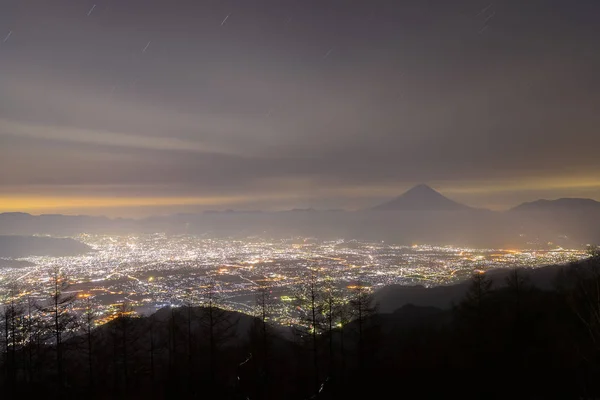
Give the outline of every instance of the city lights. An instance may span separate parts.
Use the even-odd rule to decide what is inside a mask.
[[[80,301],[92,298],[100,316],[98,324],[110,321],[118,315],[118,305],[125,303],[138,313],[149,313],[166,305],[201,304],[212,281],[218,294],[220,307],[251,314],[255,306],[255,291],[262,286],[269,286],[276,301],[274,321],[287,325],[294,320],[293,291],[316,272],[321,280],[329,279],[339,288],[347,293],[363,284],[375,289],[392,284],[434,286],[451,284],[470,276],[473,272],[518,266],[533,267],[568,262],[585,257],[585,251],[558,248],[554,250],[475,249],[421,244],[408,246],[340,240],[325,241],[301,237],[277,240],[253,238],[245,240],[217,239],[188,235],[174,235],[158,234],[115,236],[85,234],[75,237],[93,248],[94,252],[74,257],[31,257],[18,260],[32,263],[24,267],[4,268],[0,288],[7,289],[16,282],[26,296],[40,302],[47,300],[50,285],[49,272],[58,266],[71,282],[69,289]],[[1,296],[9,291],[3,290]]]

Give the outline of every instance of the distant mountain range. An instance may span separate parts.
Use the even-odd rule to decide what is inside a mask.
[[[484,210],[460,203],[450,199],[426,184],[420,184],[411,188],[399,196],[386,202],[362,211],[455,211]],[[0,223],[4,224],[41,221],[50,222],[58,220],[70,222],[76,225],[82,221],[107,224],[111,221],[132,222],[137,220],[125,218],[119,218],[113,219],[100,216],[49,214],[34,215],[21,212],[0,213]],[[555,200],[542,199],[530,202],[526,202],[512,208],[508,211],[556,210],[600,210],[600,202],[592,199],[582,198],[560,198]],[[168,218],[180,218],[196,217],[200,215],[247,214],[274,214],[265,211],[255,210],[250,211],[227,209],[225,210],[207,210],[199,214],[189,213],[174,214],[169,216],[159,216],[149,217],[144,220],[152,220]],[[339,209],[320,210],[312,208],[296,208],[278,212],[282,213],[344,212],[347,210]]]
[[[232,210],[150,217],[138,220],[133,219],[62,215],[42,215],[36,216],[24,213],[0,213],[0,235],[35,235],[72,236],[82,233],[113,234],[147,233],[188,234],[243,238],[258,235],[272,238],[301,236],[335,240],[340,238],[370,241],[384,241],[407,245],[417,243],[462,245],[477,247],[501,247],[578,246],[590,243],[600,243],[600,202],[589,199],[574,199],[540,200],[523,204],[504,212],[497,212],[470,207],[448,198],[426,185],[418,185],[392,200],[368,209],[352,212],[337,210],[294,209],[280,212],[248,212]]]
[[[562,198],[554,200],[547,200],[543,199],[531,202],[527,202],[511,209],[511,211],[593,211],[600,210],[600,202],[591,199],[581,198]]]
[[[396,198],[372,208],[372,210],[385,211],[461,211],[472,210],[472,208],[454,201],[444,196],[427,185],[421,184],[412,188]]]
[[[88,245],[69,238],[40,237],[34,236],[0,236],[0,258],[17,258],[35,256],[49,256],[54,257],[73,256],[87,253],[92,250]]]
[[[389,201],[371,208],[371,210],[384,211],[458,211],[481,210],[457,202],[448,198],[425,184],[420,184],[410,189],[401,195]],[[530,202],[523,203],[509,210],[512,211],[600,211],[600,202],[592,199],[582,198],[559,198],[561,199],[551,200],[542,199]]]

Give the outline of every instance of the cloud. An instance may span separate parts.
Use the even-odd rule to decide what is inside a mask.
[[[514,193],[504,203],[517,201],[529,184],[557,195],[570,192],[565,180],[580,182],[600,172],[597,160],[600,92],[600,57],[593,39],[597,29],[588,6],[526,5],[510,0],[497,5],[497,13],[484,35],[478,35],[477,8],[470,2],[434,2],[435,8],[416,1],[337,6],[321,3],[297,5],[236,2],[235,16],[220,30],[225,5],[182,1],[177,7],[158,1],[145,3],[143,16],[131,2],[107,1],[94,10],[93,18],[82,18],[88,10],[65,1],[17,9],[14,18],[3,15],[0,21],[19,21],[18,32],[2,50],[3,72],[0,76],[0,158],[6,167],[0,169],[0,184],[16,193],[37,188],[51,196],[68,186],[75,197],[111,193],[128,198],[249,198],[271,204],[257,193],[269,193],[274,203],[296,197],[336,198],[340,206],[395,194],[414,183],[429,182],[481,203],[496,202],[501,191]],[[476,192],[473,182],[484,188]],[[153,44],[142,53],[149,40]]]
[[[14,136],[26,138],[79,143],[91,145],[110,146],[140,149],[150,149],[170,151],[177,150],[189,152],[217,152],[217,149],[213,149],[200,143],[174,137],[141,136],[124,133],[120,133],[68,127],[42,125],[13,121],[5,119],[0,119],[0,135],[5,136]]]

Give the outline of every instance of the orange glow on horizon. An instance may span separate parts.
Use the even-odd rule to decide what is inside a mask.
[[[362,209],[398,195],[412,186],[391,183],[362,185],[312,186],[308,195],[306,188],[309,183],[308,179],[288,179],[284,181],[265,181],[259,186],[264,189],[250,193],[234,193],[226,195],[177,195],[178,188],[174,188],[171,197],[152,193],[169,193],[170,189],[164,186],[131,185],[101,186],[95,185],[37,185],[17,187],[5,187],[0,195],[0,212],[28,212],[33,214],[52,213],[81,213],[126,215],[128,211],[117,210],[150,207],[180,207],[191,206],[225,208],[260,202],[270,203],[269,209],[296,208],[295,204],[323,199],[333,199],[340,204],[340,208],[353,209]],[[596,177],[555,176],[551,178],[525,178],[517,180],[499,180],[495,182],[428,182],[433,188],[455,200],[471,206],[498,210],[507,209],[521,203],[539,198],[581,197],[598,198],[600,194],[600,180]],[[151,193],[145,196],[131,196],[130,191]]]
[[[104,197],[57,197],[59,196],[44,197],[6,196],[0,198],[0,212],[7,212],[16,211],[23,212],[41,210],[79,208],[83,209],[88,208],[106,208],[129,207],[160,206],[205,205],[205,206],[240,203],[253,200],[252,198],[237,197],[233,196],[229,197],[124,197],[116,197],[112,198]]]

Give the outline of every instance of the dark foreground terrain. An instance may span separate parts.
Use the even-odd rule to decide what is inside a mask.
[[[257,297],[257,318],[220,310],[211,297],[200,306],[163,309],[148,317],[132,317],[125,304],[115,320],[91,330],[94,315],[90,306],[78,321],[71,317],[65,304],[73,300],[59,293],[44,307],[14,302],[6,306],[2,315],[1,393],[3,398],[150,399],[154,398],[261,399],[448,398],[475,399],[525,398],[530,399],[600,398],[600,257],[593,257],[586,261],[554,269],[553,283],[541,288],[521,269],[502,276],[474,275],[460,299],[451,307],[441,308],[407,304],[393,312],[376,314],[372,295],[359,289],[349,305],[341,306],[325,286],[315,285],[299,289],[297,300],[310,329],[293,331],[269,325],[269,292],[263,291]],[[35,316],[46,315],[43,322]]]

